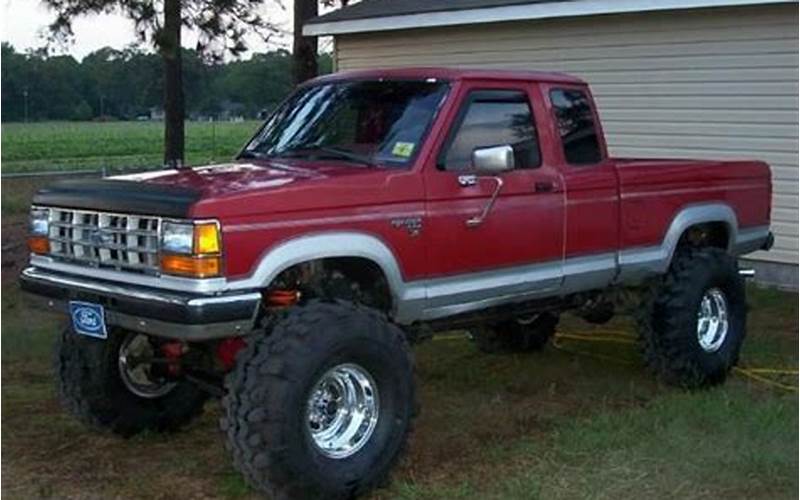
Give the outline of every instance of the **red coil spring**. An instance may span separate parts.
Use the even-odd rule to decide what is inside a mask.
[[[287,307],[296,304],[300,298],[300,292],[297,290],[288,290],[278,289],[276,290],[271,290],[265,293],[265,301],[268,307]]]

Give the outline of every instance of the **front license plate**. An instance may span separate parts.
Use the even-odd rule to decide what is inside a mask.
[[[107,339],[107,332],[104,313],[104,309],[102,305],[87,302],[77,301],[70,301],[69,304],[71,318],[73,327],[76,332],[83,335],[103,339]]]

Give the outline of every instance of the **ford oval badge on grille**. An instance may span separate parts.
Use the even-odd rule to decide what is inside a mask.
[[[103,306],[96,304],[78,301],[70,301],[69,305],[70,309],[70,313],[74,330],[80,334],[103,339],[107,338],[107,331],[105,321]]]
[[[100,230],[94,230],[91,234],[91,240],[93,244],[99,246],[108,245],[113,243],[113,234]]]

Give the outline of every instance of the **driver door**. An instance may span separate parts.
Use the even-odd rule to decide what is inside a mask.
[[[514,302],[559,289],[563,277],[564,225],[564,200],[563,185],[558,169],[543,157],[539,145],[540,130],[546,133],[547,127],[536,123],[536,116],[546,117],[538,96],[538,87],[528,83],[504,86],[475,83],[462,85],[457,98],[460,104],[449,131],[442,139],[438,154],[425,166],[426,204],[426,242],[431,277],[427,291],[428,317],[453,313],[452,308],[467,310],[501,302]],[[485,175],[473,170],[472,154],[476,149],[511,144],[514,152],[514,169],[495,175]]]

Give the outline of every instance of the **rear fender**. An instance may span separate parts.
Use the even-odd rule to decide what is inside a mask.
[[[620,271],[618,281],[630,282],[639,280],[648,276],[662,274],[668,269],[678,244],[685,231],[694,225],[706,223],[724,223],[727,229],[728,239],[726,249],[730,254],[735,251],[739,231],[738,220],[734,211],[729,205],[722,203],[713,203],[687,206],[680,210],[673,219],[660,245],[620,250],[619,257]]]

